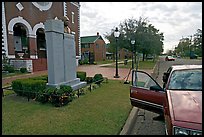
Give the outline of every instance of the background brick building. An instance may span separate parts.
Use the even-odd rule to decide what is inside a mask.
[[[106,59],[106,44],[102,37],[101,37],[98,32],[97,35],[89,36],[87,36],[81,37],[81,47],[82,57],[85,58],[89,58],[90,54],[92,57],[93,55],[94,61],[101,61]]]

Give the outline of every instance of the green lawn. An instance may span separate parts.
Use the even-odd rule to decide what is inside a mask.
[[[109,80],[108,83],[103,83],[100,88],[95,89],[91,92],[87,91],[85,95],[80,96],[80,97],[75,99],[67,105],[62,107],[55,107],[50,104],[41,104],[32,100],[28,103],[27,98],[20,97],[15,95],[15,94],[3,97],[2,100],[2,135],[31,135],[35,134],[44,135],[115,135],[119,134],[127,118],[132,107],[129,100],[129,85],[124,84],[120,81],[114,80]]]
[[[154,63],[152,60],[149,60],[145,61],[139,61],[139,67],[137,68],[142,69],[153,69],[156,63],[156,60]],[[124,65],[124,63],[119,63],[118,66],[120,68],[131,68],[132,66],[132,62],[128,62],[127,65]],[[116,67],[116,66],[114,63],[113,65],[103,66],[104,67]],[[134,63],[134,67],[137,67],[135,65]]]
[[[19,72],[21,71],[17,71],[14,73],[2,73],[2,78],[9,77],[13,76],[22,75],[28,74],[28,72],[24,73]]]
[[[115,60],[111,59],[110,60],[106,59],[105,61],[99,61],[95,62],[98,64],[96,65],[106,64],[115,63]],[[123,61],[125,60],[123,59],[119,59],[118,62]]]

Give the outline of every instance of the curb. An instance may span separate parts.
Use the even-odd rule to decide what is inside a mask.
[[[137,115],[137,114],[139,110],[137,107],[133,107],[129,115],[128,119],[127,119],[125,124],[122,129],[119,135],[128,135],[132,129],[134,121],[136,121]]]

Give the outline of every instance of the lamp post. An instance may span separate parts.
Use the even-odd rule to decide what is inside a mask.
[[[191,60],[191,49],[192,39],[192,35],[190,36],[189,49],[189,56]]]
[[[132,48],[132,69],[134,69],[134,63],[133,59],[135,54],[135,47],[134,49],[135,40],[131,40]]]
[[[119,33],[117,26],[114,33],[114,37],[116,38],[116,73],[114,77],[115,78],[119,78],[120,76],[118,74],[118,54],[117,56],[118,52],[117,54],[118,50],[117,52],[118,48],[117,50],[117,44],[118,38],[120,34],[120,31]]]
[[[135,54],[135,47],[134,49],[135,40],[133,39],[131,40],[132,48],[132,70],[134,70],[134,59],[133,61]],[[134,73],[132,73],[132,86],[133,84],[133,79]]]

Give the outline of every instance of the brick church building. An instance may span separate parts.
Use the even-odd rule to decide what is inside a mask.
[[[2,2],[2,59],[4,55],[11,60],[22,60],[26,61],[26,60],[31,62],[32,72],[44,70],[47,70],[47,64],[46,45],[44,25],[45,21],[49,19],[60,19],[64,16],[67,16],[69,19],[69,28],[71,29],[71,33],[75,35],[76,53],[76,60],[81,57],[80,30],[80,24],[79,26],[80,18],[80,6],[79,2]]]

